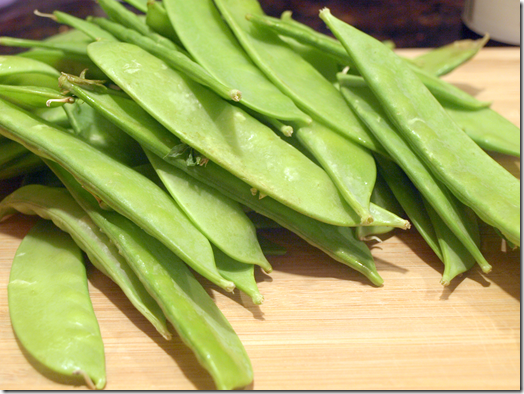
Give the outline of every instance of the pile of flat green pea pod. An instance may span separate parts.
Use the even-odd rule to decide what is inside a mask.
[[[291,12],[285,12],[280,19],[266,16],[256,0],[127,0],[138,12],[134,13],[116,0],[97,0],[108,16],[81,19],[58,11],[44,15],[73,29],[41,41],[0,37],[0,44],[32,48],[16,56],[0,56],[0,180],[25,175],[23,185],[0,202],[0,219],[15,212],[42,217],[21,242],[13,262],[8,289],[10,315],[14,331],[27,351],[50,369],[68,376],[78,375],[91,388],[102,389],[106,382],[103,342],[90,300],[82,250],[95,267],[114,281],[134,305],[168,341],[171,337],[168,321],[212,377],[218,389],[240,389],[253,383],[253,368],[238,336],[191,271],[199,274],[229,293],[238,288],[259,305],[263,300],[255,280],[255,265],[269,273],[273,269],[264,255],[286,253],[281,247],[257,238],[256,228],[285,227],[347,266],[359,271],[377,286],[383,285],[366,242],[398,228],[415,227],[445,266],[441,283],[445,285],[477,263],[486,274],[492,269],[480,251],[479,219],[495,229],[510,246],[520,247],[520,182],[485,152],[492,151],[520,157],[520,130],[484,103],[439,78],[473,57],[488,39],[460,41],[408,60],[397,55],[388,43],[378,41],[322,10],[320,16],[337,39],[323,35],[292,19]]]

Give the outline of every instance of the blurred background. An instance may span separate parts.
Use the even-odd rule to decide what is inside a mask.
[[[260,0],[262,6],[269,15],[279,17],[284,10],[293,10],[293,17],[319,31],[330,34],[318,16],[319,9],[329,7],[333,14],[369,34],[381,40],[392,40],[398,48],[435,47],[447,44],[455,40],[467,38],[480,38],[478,34],[468,28],[461,18],[467,8],[470,15],[474,5],[472,0],[265,0]],[[36,9],[45,13],[60,10],[84,18],[89,15],[104,15],[94,0],[0,0],[0,35],[7,35],[15,37],[38,39],[52,35],[66,28],[48,19],[35,16],[32,11]],[[483,0],[491,5],[495,10],[500,8],[499,4],[513,4],[516,19],[520,17],[520,0]],[[20,51],[16,48],[0,47],[0,53],[14,53]],[[491,39],[487,46],[502,46],[512,45]]]

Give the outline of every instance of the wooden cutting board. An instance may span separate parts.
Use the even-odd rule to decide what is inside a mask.
[[[275,271],[269,276],[258,271],[257,280],[266,300],[262,306],[254,306],[244,294],[227,295],[204,280],[209,292],[241,338],[251,359],[255,375],[254,388],[260,390],[359,389],[478,390],[520,390],[520,251],[501,251],[501,242],[491,229],[483,227],[482,251],[493,266],[493,272],[485,276],[477,267],[445,288],[438,283],[444,268],[415,230],[401,231],[372,247],[378,270],[385,280],[384,287],[374,287],[362,276],[333,260],[284,229],[263,232],[289,250],[285,256],[269,258]],[[107,278],[90,267],[89,282],[93,303],[105,344],[108,383],[106,389],[176,390],[189,389],[214,389],[213,382],[178,337],[169,342],[162,339]],[[85,389],[81,385],[38,372],[32,365],[32,361],[17,342],[9,321],[6,290],[11,262],[20,241],[35,222],[35,218],[16,215],[0,224],[0,388],[12,390],[63,389]],[[493,108],[520,125],[520,54],[517,48],[484,49],[473,61],[444,78],[483,100],[493,101]],[[494,156],[516,176],[520,176],[520,160],[502,155]],[[423,52],[419,50],[398,51],[410,56]]]

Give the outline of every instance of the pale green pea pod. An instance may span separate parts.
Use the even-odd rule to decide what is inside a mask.
[[[190,2],[175,0],[163,1],[167,13],[173,25],[184,45],[196,61],[202,65],[208,72],[225,85],[236,86],[242,91],[242,104],[251,109],[268,117],[284,121],[295,121],[305,124],[311,123],[311,118],[297,108],[293,101],[274,86],[250,59],[220,16],[212,0],[194,0]],[[207,27],[196,36],[194,32],[199,30],[201,25]]]
[[[69,120],[63,106],[57,106],[59,107],[47,108],[37,108],[30,111],[40,118],[59,127],[66,129],[70,129],[71,127]]]
[[[120,95],[109,94],[110,90],[105,88],[89,91],[64,79],[63,85],[87,103],[95,108],[138,141],[143,146],[168,162],[204,183],[218,190],[225,195],[259,212],[295,233],[314,246],[320,249],[337,261],[354,269],[366,276],[374,285],[381,285],[383,280],[377,272],[372,256],[366,245],[356,239],[351,229],[329,225],[312,219],[293,210],[268,197],[261,199],[255,197],[251,194],[249,185],[212,162],[208,162],[205,168],[200,166],[194,166],[188,167],[184,158],[173,158],[169,156],[172,148],[180,144],[180,140],[157,122],[132,100],[124,98]]]
[[[44,63],[31,59],[19,56],[0,56],[0,82],[5,78],[15,75],[26,74],[35,74],[47,76],[54,78],[58,78],[60,74],[56,69]]]
[[[476,243],[474,234],[467,224],[467,219],[460,204],[452,193],[435,176],[427,167],[425,163],[415,154],[389,121],[373,94],[367,87],[349,87],[343,86],[344,80],[340,78],[341,84],[341,91],[349,104],[375,134],[396,162],[409,177],[419,191],[433,206],[452,231],[465,245],[485,272],[489,272],[491,267],[480,251]],[[392,183],[388,181],[388,185],[393,189]],[[408,210],[404,204],[403,207],[409,215]],[[376,155],[376,160],[382,159]],[[401,198],[396,197],[401,202]]]
[[[156,1],[152,0],[147,2],[146,24],[154,31],[159,34],[169,39],[182,47],[183,45],[174,28],[170,21],[164,6],[160,1]]]
[[[9,37],[0,37],[0,45],[5,46],[19,47],[30,48],[41,48],[59,50],[66,52],[64,53],[79,55],[83,56],[87,55],[86,50],[87,44],[84,42],[54,42],[34,40],[24,39]]]
[[[417,66],[429,73],[437,76],[441,76],[449,73],[476,55],[490,39],[489,34],[482,38],[477,40],[468,39],[455,41],[450,44],[431,50],[410,60]]]
[[[59,176],[76,200],[118,248],[149,293],[156,301],[183,341],[195,354],[198,360],[212,375],[219,389],[238,389],[247,385],[253,380],[253,373],[249,359],[238,337],[214,303],[183,262],[167,248],[154,238],[150,236],[128,219],[115,212],[109,212],[100,208],[96,200],[66,171],[56,163],[48,162],[52,170]]]
[[[246,19],[246,14],[257,15],[265,15],[257,0],[216,0],[215,4],[239,41],[252,60],[277,87],[295,102],[301,110],[336,131],[371,150],[384,152],[371,133],[364,127],[348,107],[332,83],[326,79],[310,64],[288,46],[272,31],[260,29]]]
[[[157,304],[149,295],[146,290],[120,254],[117,249],[92,221],[66,190],[62,188],[53,188],[40,185],[28,185],[18,189],[0,202],[0,218],[17,211],[25,214],[36,215],[53,221],[56,226],[70,234],[80,248],[86,253],[93,265],[117,284],[136,308],[148,319],[162,336],[169,340],[171,335],[166,325],[165,317]]]
[[[212,161],[246,182],[259,193],[259,197],[270,196],[304,214],[325,222],[342,226],[354,225],[355,214],[342,198],[328,175],[319,167],[276,135],[273,131],[240,109],[221,99],[212,92],[184,77],[167,67],[165,63],[134,45],[100,41],[89,45],[89,55],[109,76],[116,83],[150,114],[184,142]],[[135,64],[135,59],[140,59],[140,65]]]
[[[233,291],[234,285],[220,276],[216,268],[209,242],[193,225],[172,199],[155,184],[133,170],[118,162],[65,131],[61,130],[34,117],[30,114],[0,99],[0,133],[8,136],[22,143],[33,152],[40,156],[57,162],[74,175],[86,189],[111,208],[129,218],[163,243],[201,274],[227,291]],[[144,199],[153,199],[156,204],[143,204]]]
[[[48,37],[44,39],[44,41],[51,42],[65,42],[69,41],[90,43],[93,40],[83,32],[77,29],[69,29],[59,33]],[[35,15],[39,16],[42,15],[39,11],[34,11]],[[49,15],[43,14],[43,16],[47,17]]]
[[[11,323],[18,339],[27,352],[47,368],[64,376],[73,376],[78,375],[85,380],[90,389],[102,389],[106,383],[104,348],[99,327],[89,295],[86,272],[81,251],[71,238],[48,221],[40,220],[25,236],[16,252],[11,268],[8,288],[8,301]]]
[[[424,86],[410,67],[397,56],[374,39],[332,16],[328,10],[323,10],[321,16],[344,45],[353,62],[372,90],[399,132],[433,172],[463,204],[472,208],[479,217],[488,224],[499,229],[511,242],[520,245],[520,182],[472,141],[447,114],[440,104]]]
[[[23,107],[36,108],[53,107],[62,106],[67,103],[74,103],[75,99],[73,97],[64,95],[53,89],[36,86],[24,86],[2,85],[0,83],[0,96],[7,100]]]
[[[272,271],[271,265],[264,256],[256,237],[256,231],[250,220],[244,213],[238,203],[224,196],[214,189],[196,180],[153,154],[146,151],[150,162],[165,186],[174,199],[201,232],[218,248],[233,259],[246,264],[255,264],[260,266],[268,273]]]

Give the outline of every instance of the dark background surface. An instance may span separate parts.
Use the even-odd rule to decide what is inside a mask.
[[[369,34],[381,40],[392,39],[398,48],[421,47],[434,47],[444,45],[456,40],[466,38],[478,38],[479,36],[465,27],[460,19],[465,0],[296,0],[260,0],[263,8],[269,15],[277,17],[285,10],[292,10],[294,18],[324,33],[330,34],[318,15],[318,11],[324,7],[330,8],[333,14]],[[41,12],[50,13],[57,9],[84,18],[90,15],[104,16],[104,15],[94,0],[20,0],[15,3],[0,10],[0,34],[15,37],[38,39],[52,35],[67,28],[45,18],[35,16],[32,11],[37,9]],[[21,50],[16,48],[0,47],[0,53],[15,53]],[[488,46],[505,45],[494,41],[489,41]]]

